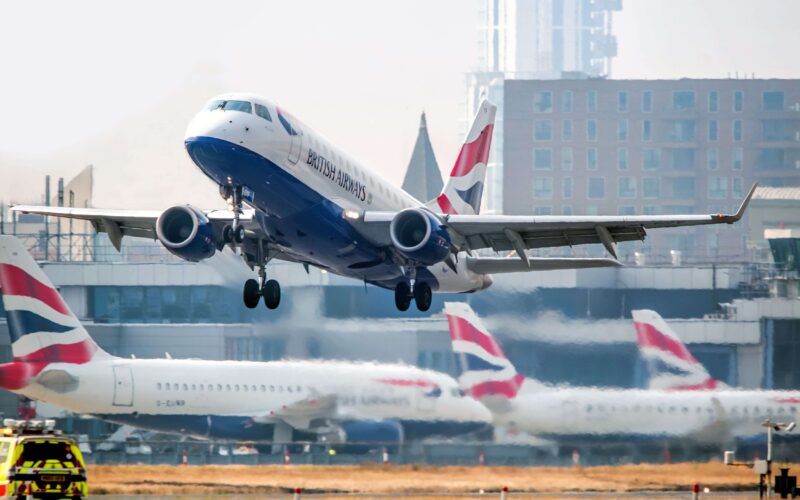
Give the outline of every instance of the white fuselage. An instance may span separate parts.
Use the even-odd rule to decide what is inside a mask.
[[[611,436],[644,437],[690,437],[718,442],[735,437],[751,437],[763,433],[762,423],[767,417],[777,421],[795,421],[800,413],[800,392],[745,390],[694,391],[614,390],[590,388],[539,386],[522,392],[502,411],[496,411],[493,418],[496,424],[513,426],[529,433],[542,436],[576,436],[601,438]]]
[[[170,425],[170,416],[193,416],[214,418],[235,417],[265,424],[284,422],[301,430],[312,430],[310,418],[332,422],[347,420],[391,420],[399,422],[429,422],[437,425],[488,424],[491,416],[481,404],[461,394],[455,380],[444,374],[408,366],[362,363],[291,361],[258,362],[155,359],[146,360],[110,358],[79,365],[56,363],[49,365],[36,382],[17,392],[32,398],[54,404],[78,413],[95,415],[117,421],[133,416],[145,422],[164,420],[164,425],[151,426],[163,430]],[[333,405],[328,409],[314,408],[316,403]],[[176,427],[175,432],[197,433]]]

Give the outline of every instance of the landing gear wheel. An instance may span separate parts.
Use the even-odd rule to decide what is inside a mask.
[[[243,296],[243,300],[246,307],[251,309],[255,308],[258,304],[261,294],[260,294],[258,281],[254,279],[249,279],[244,283]]]
[[[265,304],[268,309],[275,309],[280,305],[281,291],[280,286],[278,281],[272,279],[265,282],[261,294],[263,295]]]
[[[395,289],[395,302],[396,306],[399,311],[405,311],[409,308],[411,300],[411,296],[410,289],[409,285],[405,282],[400,282]]]
[[[414,298],[418,311],[428,311],[432,302],[432,292],[430,286],[424,282],[416,282],[414,288]]]
[[[240,225],[238,225],[235,230],[232,230],[233,236],[233,238],[235,242],[240,244],[244,242],[245,236],[245,231],[244,226]]]
[[[226,225],[223,229],[222,234],[222,238],[225,244],[231,243],[233,241],[234,237],[234,232],[232,226],[228,225]]]

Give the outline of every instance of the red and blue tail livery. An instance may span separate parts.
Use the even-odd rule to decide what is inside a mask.
[[[649,376],[649,388],[654,389],[688,391],[693,390],[705,390],[723,388],[724,384],[712,377],[705,368],[691,353],[680,339],[659,314],[651,310],[633,310],[632,314],[636,333],[637,342],[641,357],[646,363]]]
[[[105,354],[94,342],[63,300],[47,277],[36,264],[18,239],[11,237],[0,237],[0,292],[7,317],[12,349],[13,361],[0,365],[0,387],[15,390],[24,387],[51,363],[84,364],[96,356]]]
[[[483,101],[480,107],[470,130],[467,135],[451,172],[450,177],[441,194],[435,199],[435,203],[429,202],[428,206],[436,212],[452,215],[454,214],[475,215],[479,214],[486,174],[496,112],[496,106],[488,101]]]
[[[459,382],[463,390],[476,399],[487,397],[515,398],[524,380],[523,376],[517,373],[514,367],[505,355],[499,345],[485,327],[478,317],[467,304],[447,302],[445,307],[455,360],[460,373]]]

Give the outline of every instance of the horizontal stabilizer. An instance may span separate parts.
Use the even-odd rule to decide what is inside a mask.
[[[467,257],[467,268],[471,271],[478,274],[493,274],[536,271],[612,267],[621,267],[621,263],[614,259],[602,258],[529,258],[527,263],[521,259],[515,258],[474,257]]]

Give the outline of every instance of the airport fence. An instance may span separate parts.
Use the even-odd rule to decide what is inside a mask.
[[[236,464],[241,465],[278,465],[285,464],[304,465],[351,465],[362,464],[490,466],[577,466],[641,463],[656,463],[707,460],[722,457],[722,447],[698,447],[672,446],[661,443],[641,446],[623,443],[585,444],[578,446],[478,443],[433,442],[395,443],[352,443],[336,445],[322,445],[318,443],[253,443],[201,442],[185,441],[144,441],[113,443],[105,442],[81,442],[86,462],[91,464],[214,465]]]

